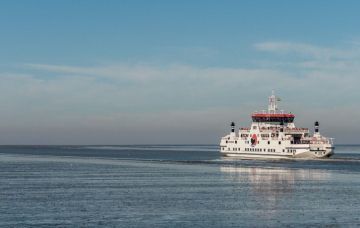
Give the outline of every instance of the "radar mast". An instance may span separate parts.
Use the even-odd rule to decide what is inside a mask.
[[[270,114],[274,114],[278,113],[278,108],[277,104],[280,100],[280,98],[275,96],[275,94],[274,90],[272,90],[272,94],[269,98],[268,113]]]

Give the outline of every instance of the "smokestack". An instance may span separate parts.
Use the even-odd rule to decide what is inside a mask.
[[[231,132],[235,132],[235,123],[233,122],[231,122]]]
[[[315,128],[315,133],[319,133],[319,123],[317,120],[314,124]]]

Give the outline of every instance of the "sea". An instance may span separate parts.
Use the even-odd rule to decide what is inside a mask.
[[[360,145],[337,145],[334,157],[318,160],[244,160],[220,156],[218,145],[135,145],[113,146],[0,146],[0,227],[185,227],[352,227],[360,227]]]

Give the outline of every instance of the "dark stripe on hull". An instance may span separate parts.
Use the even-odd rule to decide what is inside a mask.
[[[310,149],[310,147],[285,147],[285,149]]]
[[[273,156],[278,157],[282,157],[293,158],[293,155],[287,155],[271,154],[267,154],[261,153],[263,154],[253,153],[225,153],[221,152],[222,155],[225,156],[229,155],[246,156],[255,156],[270,157],[270,156],[275,157]]]

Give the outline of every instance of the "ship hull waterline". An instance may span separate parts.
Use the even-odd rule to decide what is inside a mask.
[[[330,150],[323,150],[317,151],[319,150],[313,151],[307,151],[295,154],[275,154],[255,153],[241,153],[229,152],[221,152],[221,155],[225,157],[234,157],[242,159],[294,159],[323,159],[331,157],[334,153],[332,149]],[[321,153],[321,155],[314,154],[316,153]]]

